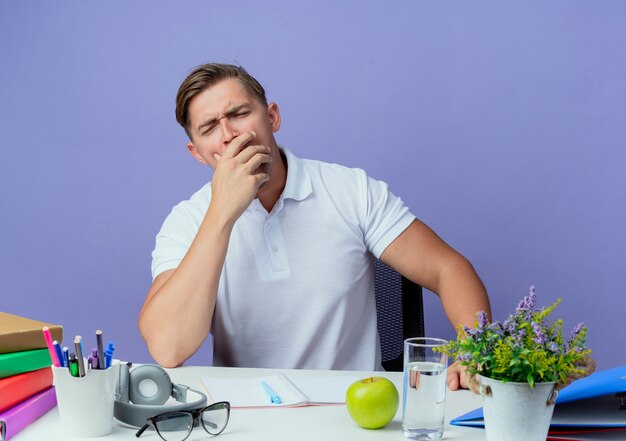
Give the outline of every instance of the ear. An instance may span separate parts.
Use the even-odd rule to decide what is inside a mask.
[[[186,146],[191,155],[198,161],[204,165],[208,165],[208,163],[203,157],[197,148],[192,141],[189,141]]]
[[[279,108],[277,104],[273,102],[268,104],[268,114],[270,121],[270,125],[273,132],[277,132],[280,128],[281,120]]]

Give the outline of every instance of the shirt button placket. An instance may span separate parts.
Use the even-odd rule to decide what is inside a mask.
[[[265,224],[265,235],[266,245],[269,250],[273,251],[269,253],[272,268],[275,272],[277,270],[276,263],[275,254],[278,250],[278,246],[275,245],[275,241],[271,233],[272,223],[269,219]]]

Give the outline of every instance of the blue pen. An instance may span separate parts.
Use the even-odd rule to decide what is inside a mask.
[[[57,340],[53,340],[53,346],[57,356],[60,366],[61,367],[67,367],[65,366],[64,365],[64,359],[63,352],[59,343]]]
[[[69,348],[67,347],[63,347],[62,351],[63,353],[64,365],[62,366],[66,367],[69,367]]]
[[[106,349],[105,350],[105,368],[109,368],[111,365],[113,354],[115,350],[114,343],[113,341],[109,341],[109,342]]]
[[[275,393],[266,381],[262,381],[261,384],[264,390],[270,399],[271,403],[276,404],[281,404],[282,402],[281,398]]]

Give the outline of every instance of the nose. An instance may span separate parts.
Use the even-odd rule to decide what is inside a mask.
[[[222,133],[223,141],[225,144],[229,144],[234,137],[238,136],[238,135],[229,118],[223,117],[220,121],[220,125]]]

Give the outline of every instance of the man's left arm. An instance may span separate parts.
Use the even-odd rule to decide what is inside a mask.
[[[463,256],[448,245],[431,229],[419,220],[414,220],[410,226],[405,230],[385,249],[379,259],[412,281],[435,293],[440,297],[444,311],[455,330],[461,325],[471,327],[475,325],[477,311],[485,311],[491,320],[491,313],[489,300],[484,286],[470,262]],[[448,386],[453,390],[460,386],[467,387],[467,376],[463,375],[459,365],[455,363],[448,370]]]

